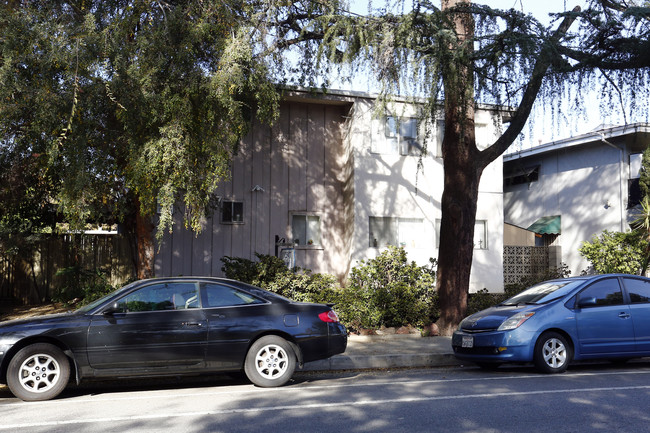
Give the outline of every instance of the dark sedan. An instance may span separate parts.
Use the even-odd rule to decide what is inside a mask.
[[[33,401],[51,399],[63,391],[72,375],[77,382],[87,378],[195,374],[205,372],[244,371],[252,383],[264,387],[282,386],[291,378],[296,367],[306,362],[322,359],[346,351],[347,332],[330,305],[293,302],[278,295],[241,282],[216,278],[188,277],[144,280],[130,284],[111,294],[74,312],[0,323],[0,383],[6,383],[14,395],[23,400]]]

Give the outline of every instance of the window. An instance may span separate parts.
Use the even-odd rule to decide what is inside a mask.
[[[264,303],[265,302],[247,293],[243,292],[231,287],[218,284],[204,284],[205,298],[205,308],[233,306]]]
[[[631,303],[650,303],[650,283],[643,280],[630,278],[624,278],[624,284],[629,294]]]
[[[617,279],[611,278],[605,280],[599,281],[593,284],[579,294],[579,301],[583,301],[590,298],[594,298],[596,303],[592,306],[598,306],[619,305],[623,304],[623,296]]]
[[[487,220],[478,220],[475,222],[474,237],[474,249],[479,249],[488,250],[488,241]],[[436,236],[436,245],[439,249],[440,243],[440,230],[441,220],[437,219],[435,224]]]
[[[421,146],[418,142],[418,123],[417,118],[405,117],[401,118],[393,116],[389,116],[384,119],[384,132],[383,137],[379,136],[377,140],[373,141],[372,150],[373,153],[410,155],[419,155],[421,151]]]
[[[505,176],[504,181],[505,186],[511,186],[523,184],[529,184],[533,182],[537,182],[539,179],[539,172],[540,166],[539,165],[530,167],[515,171]]]
[[[423,248],[424,219],[408,218],[386,217],[370,217],[369,222],[369,246],[375,248],[385,247],[389,245],[400,246],[407,248]]]
[[[295,214],[292,217],[292,237],[295,243],[301,246],[321,246],[320,216],[315,215]]]
[[[628,197],[627,208],[629,209],[633,208],[641,203],[642,197],[640,183],[640,176],[643,169],[642,162],[642,154],[631,154],[629,157],[629,168],[628,191]]]
[[[137,312],[150,311],[173,310],[199,308],[198,288],[197,284],[192,282],[177,282],[175,283],[169,283],[153,284],[139,289],[134,292],[127,295],[118,301],[118,306],[121,312]]]
[[[222,203],[221,222],[228,224],[243,224],[243,202],[235,201],[223,201]]]
[[[478,220],[475,222],[474,237],[474,249],[488,249],[487,234],[487,221],[483,220]]]

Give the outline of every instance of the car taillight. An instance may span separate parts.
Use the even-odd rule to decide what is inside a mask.
[[[338,323],[339,321],[338,315],[333,310],[329,310],[329,311],[321,313],[318,316],[322,321],[330,323]]]

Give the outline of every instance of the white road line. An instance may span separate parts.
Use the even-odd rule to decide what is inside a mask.
[[[226,415],[244,413],[258,413],[274,411],[289,411],[313,409],[325,410],[338,407],[363,406],[408,403],[416,403],[420,402],[485,398],[526,396],[539,395],[596,392],[612,392],[650,389],[650,385],[645,386],[579,388],[560,390],[555,390],[469,394],[450,396],[420,397],[409,397],[393,399],[351,401],[345,402],[325,403],[298,405],[285,405],[249,408],[229,409],[168,414],[156,414],[120,417],[81,419],[4,425],[0,425],[0,430],[7,430],[27,428],[61,426],[72,425],[123,422],[209,416]]]
[[[546,380],[553,379],[569,379],[579,377],[623,375],[650,375],[650,370],[624,370],[626,371],[603,372],[565,373],[561,375],[548,375],[538,374],[507,376],[483,376],[470,378],[450,379],[402,380],[387,382],[361,382],[326,385],[320,385],[314,382],[307,385],[297,385],[278,388],[258,388],[251,385],[242,385],[230,390],[217,391],[174,393],[174,398],[180,398],[204,396],[241,395],[249,394],[274,393],[292,393],[298,391],[319,391],[330,389],[365,387],[407,386],[412,385],[440,384],[464,382],[536,379]],[[35,405],[59,405],[88,403],[149,400],[169,398],[169,389],[162,390],[114,391],[122,393],[130,393],[130,396],[108,397],[104,394],[93,397],[72,398],[39,402],[14,402],[6,404],[0,404],[0,406],[28,406],[34,408]],[[179,388],[183,386],[179,382]]]

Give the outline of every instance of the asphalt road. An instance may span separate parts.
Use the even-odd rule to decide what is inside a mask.
[[[466,432],[647,432],[650,421],[650,362],[632,362],[625,365],[595,364],[574,366],[562,375],[541,375],[528,367],[510,367],[488,372],[472,367],[442,369],[298,374],[290,385],[276,389],[256,388],[240,378],[215,377],[114,383],[88,383],[80,387],[70,387],[57,401],[25,403],[14,398],[5,390],[0,390],[0,431],[37,432],[240,432]]]

